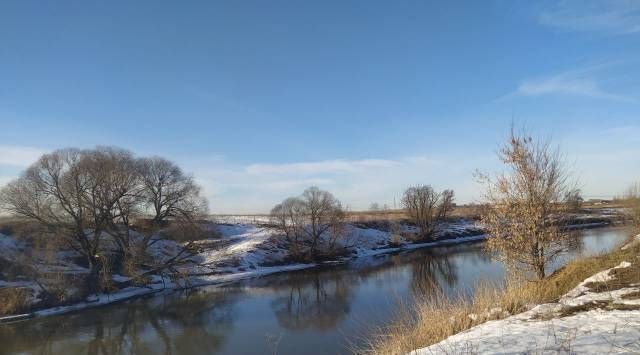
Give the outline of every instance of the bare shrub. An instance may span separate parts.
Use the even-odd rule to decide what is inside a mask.
[[[508,266],[517,269],[522,269],[534,272],[539,280],[545,277],[545,266],[566,249],[570,235],[564,227],[562,219],[563,198],[568,189],[567,176],[558,148],[552,148],[548,142],[536,142],[524,132],[519,134],[512,129],[508,142],[499,150],[498,158],[506,165],[508,172],[491,177],[477,172],[477,179],[485,188],[484,196],[486,204],[481,220],[490,236],[486,243],[486,247]]]
[[[409,188],[405,191],[401,202],[406,214],[412,222],[418,226],[420,239],[431,237],[435,229],[437,222],[446,218],[449,213],[453,210],[453,204],[454,194],[452,190],[446,190],[440,193],[435,192],[431,186],[427,185],[418,185]]]
[[[327,248],[322,252],[327,253],[334,252],[337,241],[345,234],[344,223],[346,216],[339,201],[329,192],[321,190],[316,187],[311,187],[304,191],[301,196],[288,198],[273,208],[271,212],[271,220],[274,228],[285,237],[288,243],[291,256],[296,259],[307,258],[316,259],[319,255],[320,249],[323,238]]]
[[[27,288],[0,288],[0,305],[0,316],[5,315],[11,315],[23,313],[29,311],[32,305],[30,300],[31,298],[32,290]]]
[[[401,245],[402,237],[402,231],[400,223],[399,223],[395,221],[390,221],[388,230],[391,236],[390,238],[389,245],[391,247],[397,247]]]
[[[640,233],[640,183],[635,183],[627,189],[625,193],[622,201],[623,205],[626,209],[628,215],[632,222],[635,233]]]
[[[573,189],[565,193],[565,202],[567,206],[568,211],[573,212],[579,212],[581,211],[584,200],[580,189]]]

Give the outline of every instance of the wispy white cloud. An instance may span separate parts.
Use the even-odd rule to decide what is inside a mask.
[[[553,75],[523,80],[519,85],[516,91],[503,97],[502,99],[517,96],[531,96],[554,95],[577,96],[631,103],[636,103],[639,101],[635,98],[614,93],[607,90],[602,87],[598,78],[599,72],[612,65],[608,64],[604,64],[565,72]]]
[[[635,34],[640,33],[640,1],[634,0],[617,0],[599,1],[574,0],[558,2],[552,9],[542,12],[539,17],[539,22],[544,25],[570,31],[599,32],[618,35],[625,34]]]
[[[330,160],[314,162],[306,162],[279,164],[253,164],[246,167],[246,172],[250,174],[260,175],[269,174],[317,174],[330,173],[328,174],[355,172],[365,170],[371,168],[388,168],[400,164],[396,161],[379,159],[364,159],[362,160]]]
[[[0,145],[0,165],[5,165],[21,167],[25,167],[33,163],[43,154],[43,150],[36,148],[30,147],[16,146]]]
[[[346,205],[355,209],[366,209],[372,201],[393,206],[394,199],[399,203],[401,193],[407,186],[415,184],[431,184],[437,189],[454,188],[461,193],[460,200],[470,200],[468,184],[472,184],[471,174],[476,167],[477,160],[468,163],[444,164],[442,160],[421,156],[412,156],[395,159],[364,159],[356,160],[340,159],[277,164],[261,163],[239,166],[226,162],[220,162],[214,167],[205,167],[194,163],[192,171],[204,188],[213,212],[234,213],[268,212],[276,203],[287,197],[298,195],[306,188],[314,185],[330,191]]]

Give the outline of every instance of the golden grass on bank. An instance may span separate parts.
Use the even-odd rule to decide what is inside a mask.
[[[31,305],[29,301],[30,299],[30,290],[23,288],[0,288],[0,316],[18,314],[29,311]]]
[[[600,271],[614,267],[624,261],[635,261],[640,252],[640,245],[626,250],[616,250],[604,255],[582,258],[574,260],[542,281],[535,282],[511,279],[501,284],[483,283],[477,287],[472,298],[456,297],[452,299],[441,293],[418,300],[413,307],[403,307],[394,323],[373,335],[365,349],[357,349],[356,352],[362,354],[402,354],[437,343],[452,335],[463,331],[489,320],[500,319],[512,314],[523,312],[537,304],[554,302],[588,277]],[[638,274],[636,282],[640,282],[640,274]]]

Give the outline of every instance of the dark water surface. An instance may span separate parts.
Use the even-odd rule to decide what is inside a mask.
[[[326,354],[349,353],[351,348],[359,345],[368,332],[393,320],[400,304],[410,304],[414,295],[442,291],[448,294],[468,293],[480,280],[500,280],[505,272],[500,264],[491,260],[482,249],[482,243],[418,250],[400,254],[366,258],[342,266],[278,274],[225,287],[206,287],[184,292],[176,292],[79,312],[0,326],[0,353],[61,354],[294,354]],[[622,228],[604,228],[583,231],[581,248],[564,257],[558,264],[581,253],[592,254],[607,251],[619,245],[629,234]]]

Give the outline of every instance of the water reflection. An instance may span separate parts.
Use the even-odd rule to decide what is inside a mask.
[[[414,295],[433,295],[444,292],[443,285],[453,288],[458,279],[457,271],[457,267],[452,261],[449,255],[439,255],[433,252],[427,254],[421,262],[411,264],[412,273],[410,287]]]
[[[234,318],[233,293],[223,289],[214,293],[193,290],[183,295],[175,294],[155,297],[103,308],[90,309],[79,313],[20,323],[0,328],[0,353],[27,352],[37,354],[86,354],[90,355],[113,354],[199,354],[217,351],[223,346],[226,334],[231,331]]]
[[[397,298],[409,303],[414,297],[441,293],[448,295],[471,291],[474,285],[481,280],[501,280],[504,270],[484,252],[481,244],[468,244],[362,259],[341,266],[272,275],[227,287],[212,287],[148,298],[56,317],[46,318],[0,326],[0,353],[65,354],[259,354],[271,352],[270,344],[265,340],[267,336],[282,337],[276,350],[280,354],[320,353],[325,354],[349,353],[353,344],[344,340],[356,341],[376,327],[388,324],[398,306]],[[564,256],[552,268],[581,253],[590,254],[610,250],[627,236],[625,230],[617,229],[587,230],[571,253]]]
[[[351,289],[355,278],[339,274],[326,278],[321,278],[318,273],[311,273],[310,278],[305,273],[293,275],[289,280],[290,288],[288,293],[281,293],[270,303],[280,326],[286,329],[295,330],[313,329],[320,330],[332,329],[349,313],[352,294]]]

